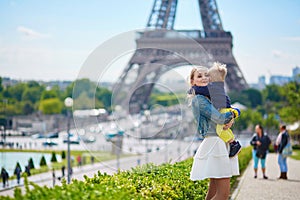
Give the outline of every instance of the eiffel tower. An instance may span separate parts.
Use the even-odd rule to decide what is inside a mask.
[[[178,0],[155,0],[153,6],[147,25],[147,27],[144,31],[138,32],[139,36],[136,40],[137,48],[134,53],[122,74],[114,86],[113,93],[113,104],[120,105],[124,108],[128,109],[128,113],[136,113],[145,108],[149,99],[152,89],[161,75],[174,68],[186,65],[201,65],[208,66],[214,61],[218,61],[226,64],[228,72],[226,79],[226,86],[228,90],[240,91],[248,87],[245,79],[232,53],[232,36],[230,32],[224,30],[221,21],[216,2],[215,0],[198,0],[202,23],[204,30],[173,30]]]

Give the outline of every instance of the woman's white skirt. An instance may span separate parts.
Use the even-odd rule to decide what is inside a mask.
[[[201,143],[194,157],[192,168],[190,175],[190,180],[202,180],[208,178],[228,178],[239,174],[238,156],[232,157],[234,158],[229,158],[229,145],[222,140],[217,136],[212,136],[210,137],[206,137]]]

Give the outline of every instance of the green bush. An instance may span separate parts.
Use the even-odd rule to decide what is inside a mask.
[[[28,165],[30,169],[34,169],[35,168],[34,163],[32,158],[30,158],[28,162]]]
[[[294,149],[300,149],[300,144],[296,144],[291,147]]]
[[[65,159],[66,158],[66,154],[65,151],[62,151],[61,157],[63,158],[61,159]]]
[[[46,166],[47,165],[46,160],[44,156],[43,155],[40,161],[40,166]]]
[[[55,152],[52,152],[51,162],[57,162],[57,160]]]
[[[64,178],[61,186],[56,186],[53,188],[49,188],[45,186],[41,187],[34,183],[25,180],[26,193],[22,195],[20,189],[15,189],[14,198],[4,197],[4,199],[22,199],[26,200],[33,199],[59,199],[63,200],[100,199],[120,199],[124,200],[139,199],[205,199],[208,187],[208,180],[198,181],[190,181],[190,172],[193,160],[192,158],[191,158],[184,161],[173,164],[168,163],[157,166],[153,164],[149,164],[137,167],[129,171],[118,172],[112,176],[105,173],[103,174],[99,172],[91,178],[85,177],[84,181],[73,180],[72,184],[67,184]],[[239,156],[240,169],[244,170],[251,159],[251,147],[249,148],[243,148]],[[236,184],[236,177],[231,179],[231,185]],[[34,188],[30,190],[29,184]]]

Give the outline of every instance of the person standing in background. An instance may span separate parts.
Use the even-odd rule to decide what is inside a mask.
[[[62,173],[62,177],[66,176],[65,175],[65,167],[64,164],[61,168]]]
[[[255,132],[250,143],[253,146],[252,155],[254,163],[254,178],[257,178],[257,172],[259,159],[261,162],[261,167],[264,179],[268,179],[268,177],[266,175],[266,166],[265,161],[266,163],[266,158],[269,148],[270,143],[271,145],[271,141],[268,135],[264,133],[263,127],[259,124],[255,126]]]
[[[281,125],[280,128],[280,132],[276,140],[276,143],[278,155],[278,162],[280,169],[281,174],[280,175],[279,179],[287,179],[287,173],[288,169],[287,164],[287,157],[283,156],[282,153],[282,152],[284,148],[288,143],[289,139],[289,135],[286,129],[286,127],[285,125]]]
[[[53,188],[55,185],[55,181],[56,177],[55,170],[53,167],[52,171],[52,175],[53,183]]]
[[[20,184],[21,173],[22,171],[20,167],[20,166],[17,165],[17,166],[14,173],[16,175],[17,179],[17,184]]]
[[[9,185],[9,175],[7,171],[5,171],[6,180],[7,188]]]
[[[3,167],[2,166],[1,172],[1,176],[3,184],[3,188],[7,187],[6,186],[6,181],[8,181],[7,176],[7,172],[5,168]]]

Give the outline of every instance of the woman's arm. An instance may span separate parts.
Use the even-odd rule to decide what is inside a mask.
[[[195,112],[197,116],[203,115],[207,118],[213,121],[214,123],[219,124],[226,124],[230,122],[233,119],[234,115],[232,112],[220,113],[211,103],[207,98],[201,95],[196,95],[192,100],[192,107],[194,114]]]
[[[250,143],[252,146],[256,146],[256,144],[257,140],[256,135],[254,135],[251,140]]]

